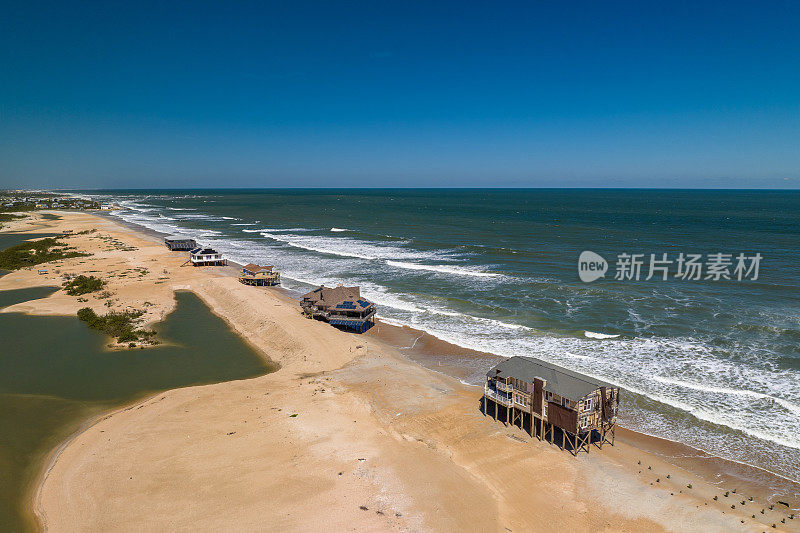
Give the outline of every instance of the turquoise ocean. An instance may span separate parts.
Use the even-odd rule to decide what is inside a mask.
[[[303,291],[322,283],[360,285],[364,295],[379,304],[378,317],[389,323],[415,327],[454,344],[504,356],[531,355],[607,380],[624,388],[621,425],[637,431],[684,443],[718,456],[755,466],[799,482],[800,476],[800,191],[742,191],[502,189],[436,190],[303,190],[128,190],[75,192],[123,206],[111,216],[167,234],[187,234],[222,251],[235,261],[278,265],[286,288]],[[697,253],[706,262],[712,254],[730,254],[729,279],[683,279],[677,276],[677,257]],[[606,276],[587,284],[578,279],[578,256],[589,249],[609,261]],[[619,254],[643,254],[641,279],[614,279]],[[760,253],[759,270],[736,280],[735,263],[739,253],[750,259]],[[472,384],[482,384],[486,362],[465,356],[462,362]],[[669,261],[666,281],[660,271],[648,281],[650,254]]]

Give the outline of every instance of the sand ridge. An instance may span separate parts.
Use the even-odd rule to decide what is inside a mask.
[[[54,264],[48,276],[38,276],[34,270],[14,272],[0,279],[0,289],[57,283],[56,270],[82,273],[95,270],[100,277],[129,272],[123,277],[109,278],[111,309],[143,308],[150,323],[162,319],[174,306],[173,290],[192,290],[260,352],[282,367],[275,373],[253,379],[167,391],[101,419],[71,439],[54,458],[33,499],[40,522],[52,531],[261,530],[398,530],[539,531],[556,529],[622,531],[749,531],[782,524],[777,510],[761,515],[755,506],[733,509],[716,486],[623,442],[576,457],[480,414],[480,391],[448,376],[425,369],[374,336],[345,333],[303,317],[296,302],[275,290],[240,285],[230,269],[180,267],[186,254],[170,253],[159,241],[89,213],[64,213],[59,221],[36,221],[39,231],[97,229],[97,233],[70,237],[70,244],[95,254]],[[6,309],[38,314],[71,314],[86,304],[105,312],[107,299],[90,298],[84,304],[60,291],[51,296]],[[15,222],[17,231],[32,231],[31,223]]]

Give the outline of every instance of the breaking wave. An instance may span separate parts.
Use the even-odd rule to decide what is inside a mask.
[[[584,336],[588,338],[597,339],[611,339],[618,338],[621,336],[618,334],[607,334],[599,333],[588,331],[584,331]]]
[[[499,277],[500,274],[479,271],[457,266],[443,265],[431,265],[405,262],[388,260],[387,264],[394,267],[412,270],[422,270],[440,273],[479,277]]]
[[[309,220],[309,227],[269,228],[261,226],[282,224],[282,220],[264,224],[264,213],[232,223],[234,210],[209,209],[209,214],[181,213],[195,208],[158,208],[156,198],[143,202],[141,197],[116,202],[125,208],[111,215],[161,232],[195,234],[239,262],[258,262],[281,265],[286,287],[303,292],[320,283],[361,285],[363,295],[377,303],[381,319],[419,329],[455,345],[501,356],[531,355],[619,385],[631,393],[647,399],[652,411],[623,410],[623,422],[639,431],[679,441],[721,456],[770,468],[800,480],[800,396],[800,380],[795,369],[773,363],[779,355],[797,359],[788,340],[785,351],[777,354],[769,339],[790,336],[769,328],[796,328],[795,324],[782,325],[792,313],[776,317],[746,316],[756,327],[738,328],[736,332],[698,328],[693,323],[677,335],[674,324],[706,304],[715,320],[724,320],[728,308],[720,301],[659,286],[660,294],[605,291],[603,286],[573,285],[544,270],[525,272],[525,261],[541,261],[540,255],[532,249],[519,254],[491,243],[482,246],[442,248],[408,237],[383,237],[379,229],[370,235],[330,225],[332,220]],[[463,360],[479,380],[485,371],[486,360]],[[783,458],[784,463],[764,464],[768,456]],[[286,219],[286,225],[304,225],[305,221]],[[758,343],[745,340],[759,334]]]

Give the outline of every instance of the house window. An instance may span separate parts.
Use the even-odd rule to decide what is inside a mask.
[[[584,410],[586,411],[590,411],[592,408],[592,400],[593,399],[589,398],[585,400],[584,401]]]
[[[569,400],[566,398],[562,397],[561,402],[562,407],[568,408],[569,406]]]

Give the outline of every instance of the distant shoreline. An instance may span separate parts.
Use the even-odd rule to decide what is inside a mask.
[[[139,248],[135,259],[169,280],[161,283],[135,280],[114,282],[120,298],[152,301],[152,320],[169,311],[174,289],[191,289],[243,337],[281,365],[280,371],[258,378],[166,392],[163,401],[148,402],[98,421],[61,447],[35,497],[53,529],[74,528],[91,518],[95,528],[108,528],[123,514],[133,528],[161,525],[167,516],[153,510],[165,505],[171,521],[203,523],[241,508],[228,518],[245,527],[252,520],[271,519],[280,525],[284,511],[293,514],[295,527],[321,526],[320,517],[299,511],[311,505],[325,511],[328,525],[349,524],[386,528],[389,517],[416,528],[455,523],[524,529],[534,523],[522,511],[531,505],[567,527],[586,528],[593,516],[613,517],[619,528],[657,524],[726,523],[728,528],[750,516],[750,509],[721,514],[729,503],[710,498],[724,486],[760,501],[777,496],[751,474],[730,468],[694,450],[630,432],[621,432],[616,445],[575,457],[480,415],[475,405],[481,393],[449,376],[447,354],[492,357],[452,345],[423,333],[382,323],[365,336],[352,335],[302,317],[296,304],[284,292],[243,286],[233,276],[235,270],[180,267],[183,255],[168,252],[155,234],[143,235],[116,220],[78,212],[46,226],[63,227],[80,221]],[[299,455],[316,464],[311,488],[271,510],[245,502],[254,489],[272,501],[297,480],[292,457]],[[217,500],[217,492],[191,495],[191,502],[203,501],[203,505],[189,505],[181,485],[196,476],[209,476],[228,487]],[[337,503],[342,490],[327,492],[327,475],[337,479],[336,471],[345,473],[343,493],[382,511],[380,515]],[[429,484],[460,478],[454,500],[446,490],[433,500],[414,476],[420,465]],[[62,312],[75,302],[61,295],[23,306],[27,312]],[[248,478],[246,492],[230,481],[250,476],[238,463],[280,472],[280,489],[272,486],[273,476]],[[532,464],[548,465],[549,478],[575,488],[553,500],[541,489],[547,482]],[[605,491],[594,492],[585,475],[612,476],[620,499],[609,500]],[[19,272],[0,279],[0,289],[45,282],[33,273]],[[392,492],[391,504],[372,500],[375,480]],[[660,502],[656,508],[630,499],[645,493]],[[140,484],[167,475],[156,492]],[[316,438],[296,440],[301,427],[304,435],[325,435],[323,449]],[[594,512],[563,515],[563,508],[576,509],[589,506]],[[368,477],[356,476],[362,458],[371,469]],[[102,499],[109,505],[93,513],[86,506]],[[100,270],[105,258],[90,259],[93,270]],[[180,457],[197,453],[203,459],[186,463]],[[699,515],[687,514],[676,523],[676,513],[687,513],[697,505]],[[636,459],[654,468],[637,473]],[[504,484],[493,484],[494,473],[502,473]],[[525,499],[519,502],[514,494],[524,486]],[[487,500],[485,490],[490,485],[496,496]],[[107,448],[109,438],[121,444]],[[470,511],[458,506],[470,501]]]
[[[669,459],[678,466],[702,474],[709,482],[720,483],[727,477],[731,482],[744,481],[762,486],[761,492],[765,497],[776,491],[786,491],[795,485],[800,492],[800,486],[795,481],[757,466],[718,457],[705,451],[673,440],[628,429],[620,426],[620,438],[648,451]],[[486,359],[488,367],[504,358],[501,356],[456,345],[438,338],[424,331],[405,326],[394,326],[378,318],[375,323],[379,326],[367,333],[382,340],[403,353],[412,360],[431,370],[459,379],[468,386],[474,387],[464,382],[465,374],[455,365],[442,360],[442,355],[467,355]],[[132,230],[161,240],[167,233],[157,231],[136,223],[123,220],[108,213],[96,213]],[[300,294],[281,287],[276,289],[299,301]],[[417,339],[425,339],[413,350],[405,350],[407,346],[415,343]],[[229,260],[229,264],[240,268],[239,263]]]

